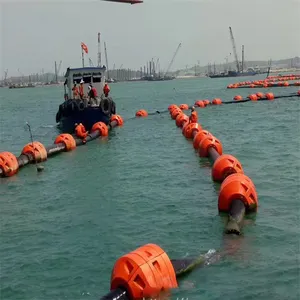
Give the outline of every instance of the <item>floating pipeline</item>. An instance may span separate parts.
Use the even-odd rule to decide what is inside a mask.
[[[266,94],[259,92],[255,94],[251,94],[244,98],[240,95],[236,95],[233,100],[227,101],[223,101],[219,98],[215,98],[211,101],[207,100],[196,100],[194,105],[182,104],[179,105],[173,104],[170,105],[167,110],[152,112],[154,113],[149,113],[145,110],[140,110],[136,112],[136,116],[129,119],[134,119],[137,117],[146,117],[151,115],[162,114],[170,111],[176,108],[171,116],[175,120],[178,114],[179,114],[184,110],[188,110],[193,106],[201,108],[204,108],[208,106],[212,106],[224,104],[231,104],[242,103],[252,101],[268,101],[276,99],[296,97],[300,97],[300,90],[296,91],[298,92],[285,95],[280,95],[276,96],[272,93],[266,93]]]
[[[109,131],[110,130],[115,127],[123,125],[123,118],[119,115],[113,115],[108,125],[102,122],[98,122],[93,125],[91,132],[83,139],[74,138],[71,134],[61,134],[57,136],[55,140],[53,145],[46,147],[41,143],[37,141],[25,145],[19,157],[17,157],[13,154],[9,152],[0,152],[0,177],[9,177],[14,175],[18,172],[20,168],[28,164],[33,163],[37,163],[45,161],[50,157],[61,152],[65,152],[74,150],[78,146],[83,145],[101,136],[107,136]]]
[[[150,298],[153,299],[163,293],[168,293],[171,289],[178,288],[178,284],[177,279],[187,274],[196,268],[204,265],[211,260],[212,256],[201,256],[195,259],[191,258],[179,259],[170,259],[164,250],[156,244],[147,244],[123,256],[116,261],[112,271],[110,287],[110,292],[101,298],[101,300],[130,300]]]
[[[171,118],[175,120],[177,127],[182,128],[182,134],[188,139],[193,139],[193,148],[198,151],[200,157],[209,157],[213,163],[212,172],[212,177],[214,181],[222,182],[218,199],[218,206],[219,212],[226,212],[228,215],[228,221],[225,229],[225,233],[241,235],[241,227],[245,214],[254,212],[257,210],[258,200],[257,193],[254,185],[250,178],[245,175],[241,164],[233,155],[223,154],[223,148],[221,142],[209,132],[203,129],[199,123],[189,123],[189,117],[182,112],[176,105],[171,105],[169,108]]]
[[[270,76],[262,80],[248,81],[234,83],[227,86],[227,88],[236,88],[241,87],[247,85],[247,86],[254,85],[262,85],[270,83],[272,84],[276,82],[277,81],[282,82],[280,81],[288,82],[286,81],[291,81],[300,80],[300,75],[290,74],[289,75],[283,76]]]
[[[254,83],[247,85],[242,85],[232,84],[227,86],[228,89],[241,88],[258,88],[283,87],[291,87],[300,86],[300,82],[299,81],[290,83],[287,81],[283,82],[280,82],[276,83],[272,82]]]

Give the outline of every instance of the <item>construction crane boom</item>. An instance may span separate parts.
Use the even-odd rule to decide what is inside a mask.
[[[109,74],[108,60],[107,53],[106,42],[104,42],[105,57],[106,63],[107,77],[107,79],[110,79]]]
[[[235,56],[235,61],[237,69],[237,72],[240,72],[240,67],[237,53],[236,48],[235,41],[232,31],[231,27],[229,27],[230,32],[230,36],[233,48],[234,58]]]
[[[164,75],[165,77],[171,68],[174,61],[179,50],[181,46],[181,44],[180,42],[175,52],[169,65]]]

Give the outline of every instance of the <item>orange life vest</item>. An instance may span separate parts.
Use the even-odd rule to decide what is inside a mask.
[[[82,83],[79,87],[79,95],[82,99],[83,98],[84,92],[84,87]]]
[[[77,97],[78,95],[78,87],[74,87],[72,88],[73,94],[73,98]]]

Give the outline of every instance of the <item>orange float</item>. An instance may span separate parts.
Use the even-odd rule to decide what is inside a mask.
[[[256,92],[256,96],[259,98],[257,99],[263,99],[265,96],[263,93],[259,92],[257,94]]]
[[[25,155],[29,155],[33,157],[34,158],[33,163],[34,161],[39,162],[46,161],[47,159],[47,153],[46,149],[42,143],[35,141],[33,143],[29,143],[23,147],[22,154]]]
[[[188,110],[189,108],[188,104],[182,104],[178,107],[182,110]]]
[[[223,150],[222,145],[218,139],[211,135],[206,137],[200,142],[199,147],[199,153],[200,157],[209,157],[209,148],[214,148],[220,156],[221,155]]]
[[[212,177],[214,181],[222,182],[224,180],[230,175],[236,173],[244,173],[243,170],[241,163],[237,160],[234,156],[226,154],[223,154],[217,158],[212,167]]]
[[[206,106],[206,105],[203,100],[199,100],[195,102],[195,106],[200,107],[202,108]]]
[[[239,101],[243,99],[241,95],[236,95],[234,98],[234,100]]]
[[[183,127],[183,125],[187,122],[189,122],[189,117],[186,115],[182,113],[183,114],[179,114],[176,118],[176,126],[179,127]]]
[[[216,98],[212,100],[212,104],[215,105],[221,105],[222,104],[222,100],[220,98]]]
[[[171,118],[175,120],[176,120],[176,119],[178,115],[183,113],[181,109],[176,109],[176,108],[172,110],[171,113]]]
[[[274,94],[272,93],[266,93],[265,95],[266,99],[270,100],[274,100]]]
[[[54,142],[54,144],[56,144],[63,143],[65,146],[65,150],[67,151],[71,151],[75,149],[76,147],[76,142],[73,136],[69,134],[59,134],[61,135],[57,136]]]
[[[194,149],[199,149],[199,145],[202,140],[208,136],[212,136],[211,133],[206,130],[200,130],[194,137],[193,141],[193,145]]]
[[[175,108],[180,108],[176,105],[174,104],[170,104],[172,105],[169,105],[168,110],[171,111]]]
[[[106,124],[102,122],[99,122],[95,123],[92,127],[91,132],[94,132],[98,130],[100,134],[100,136],[104,137],[107,136],[108,136],[108,128]]]
[[[76,136],[82,139],[85,139],[87,137],[88,133],[85,128],[83,124],[81,123],[77,125],[75,129],[75,132]]]
[[[6,177],[10,177],[14,175],[18,172],[19,168],[18,160],[17,159],[15,155],[9,152],[1,152],[0,155],[0,169],[2,170],[2,174]]]
[[[145,110],[142,109],[136,112],[136,117],[147,117],[148,116],[148,112]]]
[[[154,244],[147,244],[123,256],[117,260],[113,268],[111,279],[111,291],[120,287],[125,288],[129,295],[129,299],[138,299],[149,298],[157,296],[160,292],[169,290],[173,288],[177,288],[178,286],[174,269],[168,256],[162,248]]]
[[[117,123],[117,126],[122,126],[124,122],[122,117],[121,116],[116,114],[117,115],[112,115],[110,119],[110,123],[115,122]]]
[[[252,94],[247,97],[252,101],[257,101],[258,99],[258,98],[256,94]]]
[[[242,200],[246,208],[246,211],[250,212],[256,210],[258,205],[258,199],[256,190],[254,185],[251,179],[245,175],[240,173],[236,173],[230,175],[225,179],[221,185],[218,200],[218,208],[220,212],[229,212],[231,204],[233,200]]]
[[[201,125],[197,123],[191,123],[187,124],[183,129],[182,132],[185,137],[189,139],[193,138],[193,136],[195,133],[200,131],[201,129],[202,131]]]

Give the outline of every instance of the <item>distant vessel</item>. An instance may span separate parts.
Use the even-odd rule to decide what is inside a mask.
[[[227,73],[213,74],[208,76],[211,78],[221,78],[234,77],[251,76],[257,75],[258,73],[254,71],[239,72],[233,71],[228,71]]]
[[[149,75],[151,76],[146,76],[141,78],[141,80],[150,81],[163,81],[172,80],[176,78],[173,76],[166,76],[160,77],[162,76],[157,76]]]
[[[35,86],[34,84],[30,83],[26,84],[13,84],[9,85],[9,89],[13,89],[28,88],[34,88]]]

